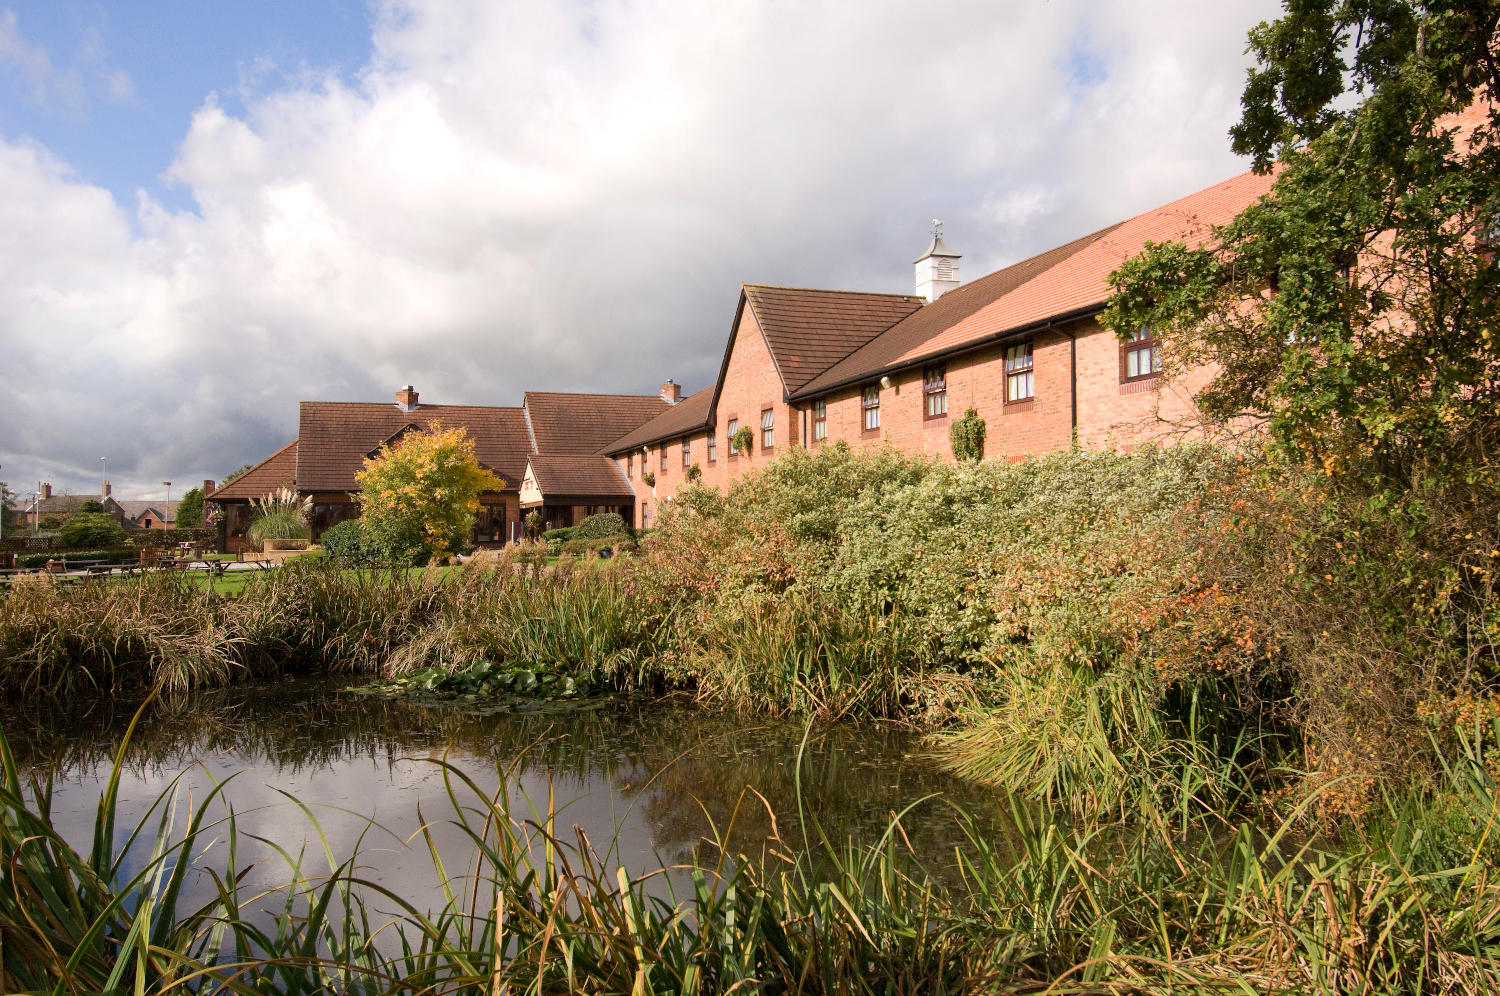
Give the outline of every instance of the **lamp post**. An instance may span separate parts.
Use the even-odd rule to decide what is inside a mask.
[[[101,465],[101,496],[103,495],[105,483],[107,482],[107,460],[105,456],[100,456]]]
[[[167,488],[166,506],[163,510],[164,522],[164,526],[169,527],[175,522],[170,507],[170,489],[172,481],[164,481],[163,484]]]

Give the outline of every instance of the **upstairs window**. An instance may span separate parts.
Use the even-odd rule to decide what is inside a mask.
[[[925,368],[924,373],[924,418],[937,418],[947,414],[946,380],[946,365],[938,365]]]
[[[880,424],[880,388],[877,384],[864,387],[862,396],[863,430],[867,432],[879,430]]]
[[[1010,403],[1030,400],[1034,395],[1034,370],[1033,343],[1030,341],[1007,348],[1005,358],[1006,388],[1006,402]]]
[[[737,418],[730,418],[727,423],[726,436],[731,447],[730,455],[731,459],[735,458],[737,455],[735,448],[734,438],[739,429],[739,423]]]
[[[1151,328],[1143,325],[1141,328],[1129,334],[1128,340],[1122,345],[1123,355],[1122,380],[1127,381],[1139,380],[1155,376],[1162,370],[1160,341]]]
[[[820,398],[813,402],[813,436],[815,441],[824,441],[827,437],[827,407],[825,399]]]
[[[626,462],[626,470],[627,478],[629,479],[633,478],[633,453],[627,453]]]
[[[691,446],[689,437],[683,437],[681,441],[681,461],[684,468],[688,467],[691,461]]]
[[[668,470],[668,448],[665,444],[659,446],[660,469],[663,473]]]
[[[707,463],[713,463],[716,459],[716,429],[710,428],[707,433],[706,442],[707,453],[706,457]]]
[[[774,445],[774,414],[772,409],[765,409],[761,414],[762,449],[772,449]]]

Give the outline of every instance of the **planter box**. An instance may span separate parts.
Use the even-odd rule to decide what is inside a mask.
[[[265,552],[293,550],[307,550],[310,540],[304,539],[267,539],[263,541],[262,546]]]

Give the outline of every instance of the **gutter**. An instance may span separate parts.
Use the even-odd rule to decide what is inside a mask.
[[[1083,307],[1012,329],[989,335],[982,339],[923,356],[913,360],[850,377],[812,391],[802,391],[789,397],[789,401],[810,400],[839,389],[867,383],[874,379],[971,352],[979,349],[1025,337],[1067,323],[1096,315],[1106,309],[1103,302]],[[1076,389],[1074,395],[1074,424],[1076,427]],[[1076,366],[1074,374],[1076,385]]]

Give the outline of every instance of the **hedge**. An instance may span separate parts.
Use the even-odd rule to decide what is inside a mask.
[[[72,550],[65,552],[49,552],[20,554],[15,559],[15,567],[22,569],[38,568],[45,567],[50,560],[60,560],[66,562],[70,560],[100,560],[112,564],[134,563],[139,560],[140,550],[132,548],[118,548],[97,550]]]
[[[217,539],[217,529],[209,527],[159,530],[138,530],[127,533],[127,543],[138,549],[153,546],[159,547],[174,546],[183,542],[200,542],[213,545]],[[0,552],[20,554],[47,552],[55,553],[68,550],[58,534],[31,536],[7,536],[0,540]]]

